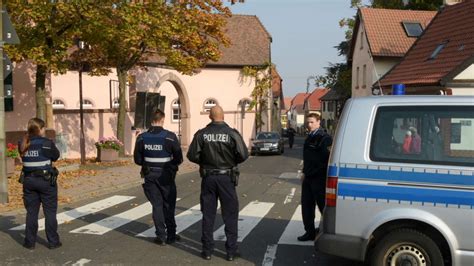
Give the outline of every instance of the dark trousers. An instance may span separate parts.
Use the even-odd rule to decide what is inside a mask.
[[[52,245],[57,245],[60,241],[59,236],[57,232],[58,224],[56,216],[57,212],[58,200],[57,186],[51,186],[50,182],[45,180],[43,177],[28,176],[24,178],[23,185],[23,195],[24,205],[27,211],[26,218],[25,240],[25,244],[29,245],[33,245],[36,243],[36,239],[38,228],[38,218],[40,205],[42,204],[45,221],[45,229],[48,242]]]
[[[225,226],[226,242],[225,246],[228,253],[233,255],[237,250],[238,224],[238,218],[239,206],[235,186],[230,177],[226,175],[210,175],[202,179],[200,200],[202,213],[203,213],[202,228],[202,235],[201,239],[203,247],[203,251],[210,254],[213,252],[214,246],[213,232],[217,206],[217,199],[220,199],[222,215]]]
[[[142,185],[146,196],[152,206],[152,215],[156,231],[155,230],[156,236],[163,240],[167,237],[174,237],[176,233],[175,211],[177,194],[176,187],[174,180],[165,182],[161,177],[161,173],[156,173],[152,172],[145,177],[145,183]]]
[[[302,194],[301,198],[302,210],[302,215],[305,231],[310,234],[315,234],[316,230],[314,224],[315,216],[315,212],[316,204],[322,214],[325,206],[325,191],[326,181],[325,177],[305,177],[302,186]]]
[[[293,146],[294,140],[294,136],[289,136],[288,139],[289,143],[289,147],[292,148]]]

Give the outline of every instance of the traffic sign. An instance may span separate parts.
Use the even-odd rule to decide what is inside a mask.
[[[2,40],[5,44],[17,44],[21,43],[15,29],[12,24],[9,16],[7,11],[3,9],[1,11],[3,26],[2,24],[3,29],[3,33]]]

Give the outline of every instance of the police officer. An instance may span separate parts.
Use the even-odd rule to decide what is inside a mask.
[[[134,159],[135,163],[142,166],[141,170],[141,174],[144,179],[143,189],[146,196],[152,205],[152,214],[156,232],[155,243],[162,246],[167,244],[171,244],[180,239],[176,232],[175,212],[177,192],[176,189],[175,178],[178,167],[183,161],[182,152],[177,136],[173,133],[163,128],[165,113],[158,109],[154,114],[152,120],[152,125],[147,132],[140,134],[137,138],[134,151]]]
[[[237,164],[244,162],[248,157],[248,150],[241,136],[236,130],[229,127],[224,121],[224,112],[220,106],[215,106],[211,108],[209,117],[212,122],[196,133],[187,153],[187,158],[191,161],[200,165],[200,173],[202,178],[200,199],[203,216],[202,225],[202,235],[201,239],[203,249],[200,256],[210,261],[214,247],[213,230],[217,207],[217,200],[220,200],[225,228],[225,232],[227,240],[225,245],[227,252],[227,261],[233,261],[237,251],[238,216],[239,206],[235,186],[237,185],[238,173]]]
[[[23,194],[24,204],[27,212],[26,217],[26,221],[25,238],[23,246],[28,249],[34,249],[35,245],[38,228],[38,217],[40,205],[42,204],[45,218],[45,227],[49,250],[62,246],[57,230],[58,224],[56,216],[58,203],[58,192],[56,184],[57,169],[52,167],[52,163],[58,159],[60,154],[54,143],[50,140],[44,137],[45,133],[45,122],[38,118],[31,118],[28,123],[27,133],[19,144],[20,155],[22,159],[23,165],[20,181],[23,185]]]
[[[311,112],[307,117],[306,121],[309,132],[304,144],[303,155],[302,194],[301,198],[303,223],[306,233],[298,238],[299,241],[305,241],[314,240],[316,235],[319,230],[315,228],[314,222],[315,218],[315,208],[317,204],[320,213],[322,214],[325,206],[325,195],[327,171],[329,156],[329,146],[332,145],[332,139],[320,126],[321,119],[319,115]]]
[[[289,128],[288,127],[287,132],[289,144],[290,149],[292,149],[294,141],[295,133],[296,133],[295,129],[293,129],[290,125]]]

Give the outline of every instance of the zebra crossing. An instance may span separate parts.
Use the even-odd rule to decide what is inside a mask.
[[[152,210],[152,206],[148,201],[139,205],[135,204],[129,209],[122,212],[71,230],[69,233],[76,234],[103,235],[142,218],[146,216],[151,216]],[[238,234],[238,242],[242,242],[270,212],[276,203],[271,202],[251,201],[241,209],[239,213]],[[122,204],[135,198],[134,196],[127,196],[115,195],[108,198],[101,200],[67,211],[57,214],[58,224],[68,224],[72,221],[88,215],[95,214],[99,212]],[[301,205],[298,205],[280,237],[277,244],[286,245],[301,245],[299,246],[313,245],[312,241],[304,242],[297,242],[296,237],[304,233],[301,212]],[[177,233],[181,233],[203,219],[199,203],[181,212],[176,214]],[[152,223],[148,229],[135,235],[137,237],[150,238],[155,236],[155,229]],[[217,241],[225,241],[224,224],[214,232],[214,239]],[[9,230],[24,230],[25,224],[9,228]],[[39,230],[44,230],[44,219],[39,219]],[[315,223],[319,225],[320,215],[318,211]]]

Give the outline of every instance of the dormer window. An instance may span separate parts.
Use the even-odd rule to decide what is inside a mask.
[[[408,37],[418,37],[422,34],[423,30],[423,29],[420,23],[418,22],[402,22],[405,30]]]

